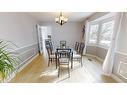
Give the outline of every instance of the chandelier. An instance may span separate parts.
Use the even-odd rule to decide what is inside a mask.
[[[55,22],[61,25],[61,26],[65,23],[67,23],[68,19],[68,18],[63,16],[62,12],[60,12],[60,16],[56,18],[55,17]]]

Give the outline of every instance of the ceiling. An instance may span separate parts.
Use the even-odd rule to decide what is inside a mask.
[[[54,22],[55,18],[55,17],[59,17],[59,14],[61,13],[57,12],[32,12],[27,14],[31,15],[33,18],[34,18],[38,20],[40,22]],[[88,17],[94,14],[94,12],[63,12],[63,15],[66,17],[68,17],[68,21],[71,22],[80,22],[84,20]]]

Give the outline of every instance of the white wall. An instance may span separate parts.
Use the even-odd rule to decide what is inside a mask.
[[[20,47],[22,47],[30,45],[37,43],[37,39],[36,26],[37,22],[32,18],[24,13],[0,13],[0,39],[2,39],[6,40],[11,41],[16,44]]]
[[[119,51],[127,54],[127,43],[126,45],[127,41],[127,13],[124,13],[122,21],[121,29],[118,37],[118,39],[117,43],[118,41],[117,46],[117,51]]]
[[[125,82],[127,82],[127,43],[126,45],[127,41],[127,26],[126,28],[127,24],[127,13],[125,13],[127,12],[123,13],[123,16],[121,26],[118,37],[116,51],[115,50],[114,64],[113,73],[118,77]]]
[[[9,46],[11,46],[15,49],[12,53],[16,54],[16,56],[17,56],[21,59],[18,64],[19,64],[17,68],[19,70],[23,67],[27,65],[28,61],[35,56],[38,52],[38,46],[37,42],[38,44],[37,34],[36,25],[38,22],[25,13],[15,13],[9,12],[11,13],[0,13],[0,39],[7,40],[5,41],[10,41],[18,46],[19,47],[16,47],[12,45]],[[10,77],[9,78],[10,80]]]
[[[50,23],[51,22],[42,22],[41,25],[43,26],[47,26],[51,27],[52,34],[51,32],[52,36],[52,40],[55,47],[59,46],[59,41],[62,40],[66,40],[67,41],[67,45],[71,47],[74,47],[76,41],[79,41],[80,42],[82,38],[81,39],[82,35],[82,28],[81,23],[75,22],[67,23],[63,25],[62,26],[54,22]]]

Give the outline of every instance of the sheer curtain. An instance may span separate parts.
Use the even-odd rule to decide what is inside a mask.
[[[123,13],[117,13],[115,18],[115,22],[114,29],[112,37],[111,44],[109,48],[105,59],[103,63],[103,69],[104,75],[111,75],[113,67],[113,62],[115,50],[115,47],[117,42],[116,42],[118,34],[119,34],[122,20]]]
[[[86,48],[88,40],[88,36],[89,28],[89,23],[88,19],[85,23],[85,30],[84,39],[83,39],[85,43],[85,47],[83,53],[84,56],[86,53]]]

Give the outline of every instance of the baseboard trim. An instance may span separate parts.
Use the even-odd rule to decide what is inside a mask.
[[[35,54],[37,55],[34,55],[29,58],[22,63],[26,62],[26,64],[24,64],[20,69],[19,67],[18,72],[22,71],[25,67],[35,59],[39,54]]]
[[[111,77],[115,80],[120,83],[126,83],[114,74],[111,74]]]
[[[17,73],[22,71],[25,67],[33,61],[39,54],[37,54],[34,56],[35,55],[31,56],[31,58],[25,63],[27,64],[25,64],[20,68],[18,69]],[[13,72],[10,76],[12,77],[10,77],[4,81],[4,83],[8,83],[10,81],[15,77],[16,73],[15,71],[14,74]]]
[[[105,61],[97,56],[90,54],[85,54],[85,56],[88,56],[93,57],[97,59],[101,62]]]

